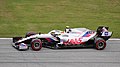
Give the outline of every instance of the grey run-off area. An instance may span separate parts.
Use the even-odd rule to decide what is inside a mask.
[[[39,51],[34,51],[30,50],[24,51],[19,51],[15,49],[11,46],[12,40],[10,39],[0,39],[0,67],[120,67],[120,40],[112,40],[112,39],[108,41],[107,42],[107,47],[103,50],[98,50],[90,48],[71,49],[60,49],[56,50],[45,48],[43,48]]]

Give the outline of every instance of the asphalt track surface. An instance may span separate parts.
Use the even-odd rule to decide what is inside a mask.
[[[90,48],[71,49],[60,49],[56,50],[45,48],[43,48],[39,51],[34,51],[30,50],[26,51],[19,51],[15,49],[11,46],[11,41],[12,43],[11,39],[0,39],[0,67],[120,67],[120,40],[116,40],[116,41],[113,40],[107,41],[107,47],[103,50],[97,50]]]

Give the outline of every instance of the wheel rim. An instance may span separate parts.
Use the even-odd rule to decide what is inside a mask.
[[[40,46],[40,43],[39,42],[35,42],[34,45],[34,46],[37,50]]]
[[[38,51],[42,48],[42,44],[40,40],[36,39],[38,40],[33,40],[31,44],[31,48],[36,51]]]
[[[104,42],[99,42],[98,45],[99,50],[100,49],[104,47]]]
[[[104,40],[98,40],[96,43],[96,49],[101,50],[105,48],[106,46],[106,44]]]

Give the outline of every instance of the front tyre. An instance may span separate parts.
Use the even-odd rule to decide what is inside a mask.
[[[106,46],[106,41],[105,40],[101,38],[97,38],[95,44],[95,48],[98,50],[103,50]]]
[[[42,47],[42,43],[40,39],[33,39],[31,43],[31,46],[32,50],[37,51],[39,51]]]

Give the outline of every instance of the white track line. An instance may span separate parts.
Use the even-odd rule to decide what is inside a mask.
[[[108,40],[112,40],[119,41],[120,39],[118,38],[111,38]]]
[[[0,39],[4,40],[9,39],[13,39],[11,38],[0,38]]]

